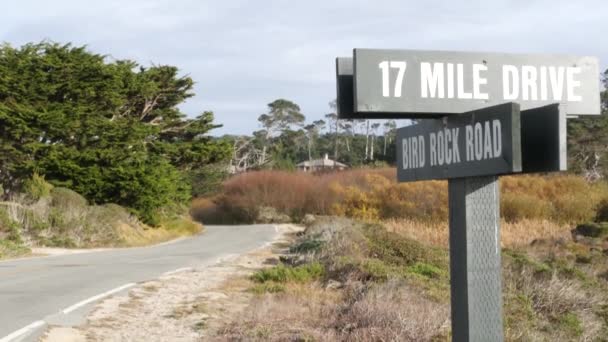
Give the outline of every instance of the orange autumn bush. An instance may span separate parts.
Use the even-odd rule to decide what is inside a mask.
[[[373,221],[392,219],[405,219],[429,223],[446,222],[449,214],[447,202],[448,198],[447,181],[428,181],[405,183],[397,183],[395,168],[357,169],[316,175],[302,172],[270,171],[257,171],[234,176],[225,182],[220,193],[212,198],[194,200],[192,215],[206,223],[218,223],[255,222],[259,208],[271,207],[297,221],[307,214],[344,216]],[[570,224],[592,220],[597,216],[599,210],[608,206],[608,186],[605,182],[588,183],[582,177],[566,174],[546,175],[521,175],[500,177],[501,199],[501,215],[505,221],[514,223],[524,220],[545,220],[562,224]]]

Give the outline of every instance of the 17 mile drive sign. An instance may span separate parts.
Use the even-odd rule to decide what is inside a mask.
[[[558,103],[568,115],[600,115],[599,65],[597,58],[584,56],[507,54],[497,53],[430,51],[368,49],[354,49],[352,60],[343,58],[337,60],[338,86],[338,102],[340,111],[351,110],[352,113],[339,113],[343,116],[370,118],[430,118],[448,114],[457,114],[494,105],[512,102],[519,103],[522,110]],[[353,75],[349,82],[349,73]]]

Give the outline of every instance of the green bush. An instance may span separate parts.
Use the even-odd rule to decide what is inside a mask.
[[[224,164],[211,164],[190,171],[188,174],[192,189],[192,197],[209,196],[216,194],[221,188],[222,184],[228,177],[228,166]]]
[[[12,257],[17,257],[29,253],[30,249],[20,243],[12,241],[0,239],[0,259]]]
[[[364,226],[363,231],[368,241],[368,254],[391,264],[410,266],[420,262],[443,269],[447,269],[448,261],[447,254],[441,249],[428,246],[414,240],[389,232],[380,225],[370,224]]]
[[[13,242],[17,244],[22,244],[22,238],[20,233],[20,229],[19,225],[10,218],[5,208],[3,206],[0,210],[0,233],[3,233],[5,239],[9,241]]]
[[[87,206],[87,200],[82,196],[76,192],[66,188],[59,187],[55,187],[50,191],[51,199],[51,206],[58,208],[62,210],[68,210],[78,208],[83,208]]]
[[[32,200],[36,201],[44,197],[48,197],[53,189],[53,185],[47,182],[44,177],[34,173],[31,178],[26,180],[23,185],[23,189],[25,194]]]
[[[559,318],[559,322],[562,327],[572,335],[576,337],[581,337],[584,331],[580,320],[576,314],[570,312],[563,315]]]
[[[265,283],[257,284],[250,288],[249,291],[255,294],[262,295],[260,294],[271,293],[278,293],[283,292],[285,291],[285,287],[284,285],[271,282],[269,282]]]
[[[419,275],[429,278],[438,278],[446,276],[446,272],[438,267],[425,263],[421,262],[417,262],[408,268],[408,272]]]
[[[265,283],[270,281],[278,283],[294,282],[303,283],[316,280],[322,277],[325,273],[325,269],[323,265],[317,262],[294,267],[282,265],[282,264],[268,269],[264,269],[253,274],[251,278],[256,282],[261,283]]]
[[[54,180],[55,185],[72,189],[86,198],[97,204],[115,203],[130,208],[146,223],[153,226],[159,225],[162,218],[161,209],[169,207],[176,203],[185,204],[190,198],[190,188],[188,182],[179,170],[162,158],[148,156],[143,153],[127,153],[123,151],[114,151],[111,160],[103,162],[95,159],[91,160],[80,154],[75,156],[65,155],[66,159],[71,157],[76,159],[70,161],[62,159],[60,165],[47,166],[49,169],[57,167],[66,168],[74,168],[72,171],[79,174],[68,181],[60,181]],[[105,162],[111,165],[103,166]]]
[[[290,247],[290,253],[304,253],[315,252],[320,250],[324,243],[322,240],[316,239],[309,239],[311,240],[306,240],[302,241],[294,246]]]

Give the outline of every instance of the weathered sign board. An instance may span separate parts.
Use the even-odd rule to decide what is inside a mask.
[[[397,129],[397,179],[402,182],[448,178],[452,337],[453,341],[503,341],[500,236],[500,216],[498,176],[516,173],[561,171],[566,170],[566,116],[600,115],[598,59],[591,57],[426,51],[354,49],[353,58],[336,58],[338,117],[344,119],[419,118],[416,124]]]
[[[600,114],[600,99],[599,64],[597,58],[555,55],[536,55],[465,52],[363,49],[354,49],[353,58],[337,58],[338,94],[338,113],[341,117],[390,118],[431,118],[440,115],[457,114],[498,104],[513,102],[519,103],[522,110],[558,103],[562,105],[566,113],[571,116]],[[353,73],[349,82],[349,71]]]
[[[336,101],[338,117],[342,119],[356,119],[357,115],[354,110],[354,97],[353,74],[353,59],[349,57],[338,57],[336,60],[336,86],[337,96]]]
[[[435,179],[445,179],[471,176],[496,175],[515,173],[522,171],[520,115],[519,105],[514,102],[473,111],[437,120],[422,120],[417,124],[397,129],[397,160],[398,180],[402,182]]]
[[[566,115],[557,104],[521,111],[517,103],[507,103],[457,115],[445,116],[440,119],[422,120],[416,124],[399,128],[396,135],[397,150],[397,177],[400,182],[467,177],[489,175],[502,175],[520,173],[565,171],[567,167],[566,124]]]

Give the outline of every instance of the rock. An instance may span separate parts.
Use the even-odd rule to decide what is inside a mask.
[[[344,285],[341,283],[337,281],[333,280],[329,280],[326,286],[326,289],[335,290],[343,288]]]
[[[314,215],[310,214],[306,214],[302,220],[302,223],[307,226],[310,225],[311,225],[316,221],[316,217]]]

